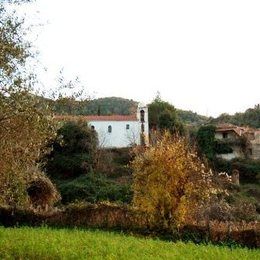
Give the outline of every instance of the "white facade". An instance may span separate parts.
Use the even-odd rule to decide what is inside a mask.
[[[89,125],[96,131],[98,135],[99,143],[100,147],[109,148],[120,148],[127,147],[131,146],[135,144],[140,145],[141,143],[142,133],[143,133],[144,140],[147,145],[149,141],[148,110],[146,106],[138,105],[137,112],[136,116],[103,116],[89,117]]]

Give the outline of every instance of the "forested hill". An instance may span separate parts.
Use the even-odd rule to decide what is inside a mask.
[[[131,100],[118,97],[107,97],[101,98],[91,100],[81,101],[83,102],[74,101],[67,99],[56,101],[54,103],[55,112],[59,114],[85,115],[110,115],[115,114],[128,115],[134,113],[138,104],[138,102]]]
[[[197,114],[197,113],[190,111],[183,110],[179,109],[177,109],[177,113],[180,120],[182,122],[185,124],[194,125],[199,125],[206,124],[209,120],[209,118],[205,116]]]
[[[118,97],[104,97],[106,98],[101,98],[79,102],[66,99],[57,101],[54,102],[55,112],[59,114],[86,115],[106,115],[117,114],[126,115],[135,113],[138,102],[133,100],[126,99]],[[223,114],[216,118],[209,118],[205,116],[200,115],[191,111],[176,109],[179,119],[182,123],[192,125],[197,125],[197,126],[208,123],[214,124],[223,123],[229,123],[237,125],[247,125],[256,128],[260,128],[260,103],[253,108],[249,108],[243,113],[236,113],[235,115]]]
[[[247,126],[249,126],[255,128],[260,128],[260,104],[254,106],[254,108],[250,108],[245,111],[246,112],[241,113],[237,113],[233,115],[225,114],[223,114],[216,118],[210,120],[210,123],[214,124],[223,123],[229,123],[242,126],[242,125]]]
[[[116,97],[104,97],[106,98],[101,98],[88,101],[83,111],[84,114],[97,114],[104,115],[119,114],[126,115],[134,113],[138,104],[138,102],[132,100]]]
[[[54,102],[54,105],[56,113],[61,114],[86,115],[104,115],[119,114],[126,115],[135,113],[138,103],[137,101],[122,98],[118,97],[106,97],[104,98],[100,98],[81,102],[77,102],[66,99]],[[188,111],[177,109],[177,113],[179,117],[180,121],[186,124],[194,124],[199,125],[207,122],[208,118],[200,115],[191,111]]]

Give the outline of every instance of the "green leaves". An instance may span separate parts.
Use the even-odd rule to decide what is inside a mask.
[[[215,143],[215,131],[216,127],[212,125],[209,125],[200,127],[197,133],[197,141],[199,149],[201,154],[205,155],[208,159],[212,160],[215,156],[215,149],[214,151]]]
[[[149,112],[149,121],[150,129],[168,130],[169,131],[173,133],[174,132],[178,132],[182,134],[184,131],[184,127],[182,123],[180,121],[178,117],[177,112],[174,106],[173,106],[167,102],[163,101],[159,98],[158,97],[148,106]]]

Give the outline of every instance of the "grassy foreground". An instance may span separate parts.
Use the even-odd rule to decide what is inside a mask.
[[[0,227],[0,259],[93,259],[252,259],[260,259],[260,250],[251,250],[243,248],[238,248],[232,249],[223,246],[203,245],[196,245],[192,243],[188,243],[178,242],[176,243],[150,239],[140,238],[109,232],[84,230],[70,229],[54,229],[42,227],[40,228],[31,228],[27,227],[19,228],[6,228]]]

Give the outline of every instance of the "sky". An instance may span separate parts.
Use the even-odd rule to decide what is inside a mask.
[[[260,102],[260,0],[254,0],[183,0],[179,1],[169,0],[75,0],[71,1],[57,0],[37,0],[33,3],[23,6],[27,22],[41,25],[32,30],[30,37],[39,52],[38,59],[41,66],[47,68],[46,72],[39,72],[39,77],[45,89],[54,87],[60,69],[64,67],[64,76],[69,79],[78,76],[89,94],[94,97],[117,96],[136,100],[145,103],[151,102],[159,90],[162,99],[171,103],[178,108],[192,111],[209,116],[217,116],[224,112],[232,114],[236,112],[240,112]]]

